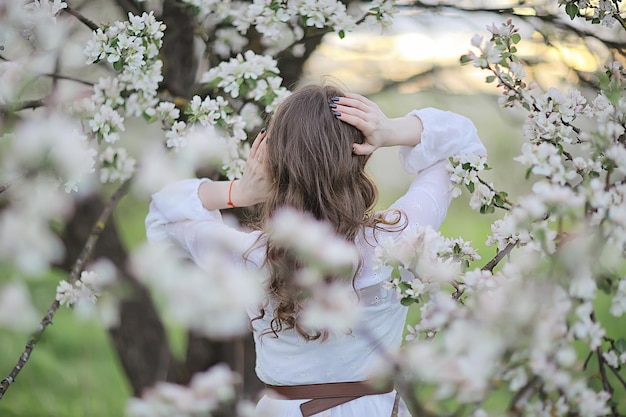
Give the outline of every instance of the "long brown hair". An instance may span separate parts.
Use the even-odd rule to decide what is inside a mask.
[[[316,219],[330,223],[338,234],[351,243],[364,227],[376,227],[380,223],[387,223],[383,217],[374,216],[373,209],[378,197],[377,187],[364,169],[370,155],[357,155],[352,152],[352,143],[363,143],[365,137],[358,129],[337,119],[329,105],[332,101],[332,97],[345,95],[335,86],[308,85],[298,89],[283,101],[270,120],[267,129],[266,155],[272,181],[272,188],[265,203],[259,208],[259,227],[280,208],[287,207],[312,214]],[[301,335],[309,340],[319,339],[324,333],[316,331],[311,332],[302,328],[297,319],[303,297],[302,291],[294,282],[293,276],[302,266],[296,256],[287,248],[277,246],[269,237],[264,241],[266,255],[265,262],[271,274],[268,286],[269,295],[274,307],[270,330],[276,337],[281,330],[294,328]],[[330,276],[325,278],[329,282],[343,277]],[[263,309],[259,318],[265,315]]]

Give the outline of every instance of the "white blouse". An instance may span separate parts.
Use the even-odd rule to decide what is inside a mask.
[[[372,230],[366,230],[356,240],[355,244],[361,255],[362,265],[355,278],[355,287],[360,292],[362,308],[359,326],[349,334],[335,336],[325,341],[306,341],[293,330],[282,331],[277,339],[270,334],[261,335],[272,319],[271,308],[266,309],[265,318],[252,322],[256,346],[256,373],[263,382],[273,385],[294,385],[367,380],[384,352],[393,352],[400,347],[407,309],[400,304],[394,292],[386,290],[382,284],[390,278],[389,269],[374,269],[372,261],[377,242],[373,237]],[[421,143],[413,147],[400,146],[400,158],[406,172],[417,175],[404,195],[389,207],[402,210],[407,216],[408,228],[427,225],[438,230],[445,217],[451,199],[449,174],[446,168],[446,161],[450,156],[469,153],[486,154],[486,150],[477,134],[476,128],[470,120],[454,113],[430,108],[410,112],[409,114],[420,118],[423,125]],[[178,182],[153,195],[146,223],[147,237],[150,242],[168,240],[180,248],[202,268],[203,254],[218,244],[227,245],[232,261],[246,268],[263,264],[264,248],[258,247],[246,253],[257,241],[260,231],[245,231],[223,222],[220,210],[205,210],[198,197],[198,188],[205,179],[191,179]],[[319,414],[335,417],[389,416],[396,395],[392,393],[363,397]],[[278,417],[301,416],[298,406],[302,400],[277,400],[265,396],[258,405],[260,411],[272,409],[271,415]],[[258,306],[251,306],[247,314],[252,318],[258,315]],[[381,241],[391,232],[379,231],[376,238]],[[249,262],[245,262],[242,257],[245,252]]]

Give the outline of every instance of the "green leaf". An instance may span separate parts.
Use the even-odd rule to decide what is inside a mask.
[[[532,172],[532,167],[530,167],[526,170],[525,177],[526,180],[529,179],[530,175]]]
[[[610,280],[611,279],[606,278],[604,279],[598,280],[598,284],[597,284],[599,289],[606,294],[609,295],[612,293],[612,284]]]
[[[152,116],[149,115],[144,112],[142,115],[144,119],[147,123],[153,123],[156,119],[156,117]]]
[[[340,30],[338,33],[338,35],[340,39],[344,39],[345,37],[345,32],[344,30]]]
[[[463,65],[468,63],[472,61],[471,60],[467,54],[460,56],[460,63],[463,64]]]
[[[473,193],[475,189],[475,186],[473,182],[470,182],[470,183],[466,185],[466,186],[470,193]]]
[[[486,77],[486,83],[491,83],[495,80],[496,76],[495,75],[491,75]]]
[[[579,9],[577,5],[573,2],[572,3],[568,3],[565,8],[566,13],[567,13],[571,20],[573,20],[579,13]]]
[[[394,267],[392,270],[391,274],[391,278],[394,279],[400,279],[401,277],[400,271],[398,267]],[[400,284],[400,289],[401,287],[402,281]]]
[[[121,59],[113,63],[113,66],[114,70],[119,71],[123,68],[124,64],[124,63]]]
[[[410,306],[415,303],[415,300],[411,299],[413,298],[406,297],[404,298],[402,298],[401,301],[400,301],[403,306]]]
[[[521,35],[517,33],[516,33],[511,36],[511,41],[515,44],[519,43],[521,40]]]
[[[620,353],[624,353],[626,350],[626,341],[624,338],[620,338],[615,342],[615,346],[616,350]]]

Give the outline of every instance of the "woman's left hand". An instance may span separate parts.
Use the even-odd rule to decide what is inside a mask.
[[[235,205],[240,207],[253,205],[262,202],[266,201],[271,185],[270,173],[267,162],[266,153],[266,145],[265,138],[267,133],[263,130],[255,139],[250,150],[242,178],[234,182],[231,197],[232,201]]]

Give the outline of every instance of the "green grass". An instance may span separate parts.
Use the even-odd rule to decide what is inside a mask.
[[[78,320],[71,310],[61,307],[54,319],[54,324],[48,327],[34,349],[30,359],[0,402],[0,417],[77,417],[81,416],[106,417],[123,415],[123,409],[129,396],[129,389],[110,344],[106,331],[96,322]],[[0,374],[3,379],[16,363],[28,339],[28,334],[14,333],[2,330],[0,334]],[[56,284],[64,275],[52,274],[30,283],[34,302],[41,313],[46,311],[54,296]]]

